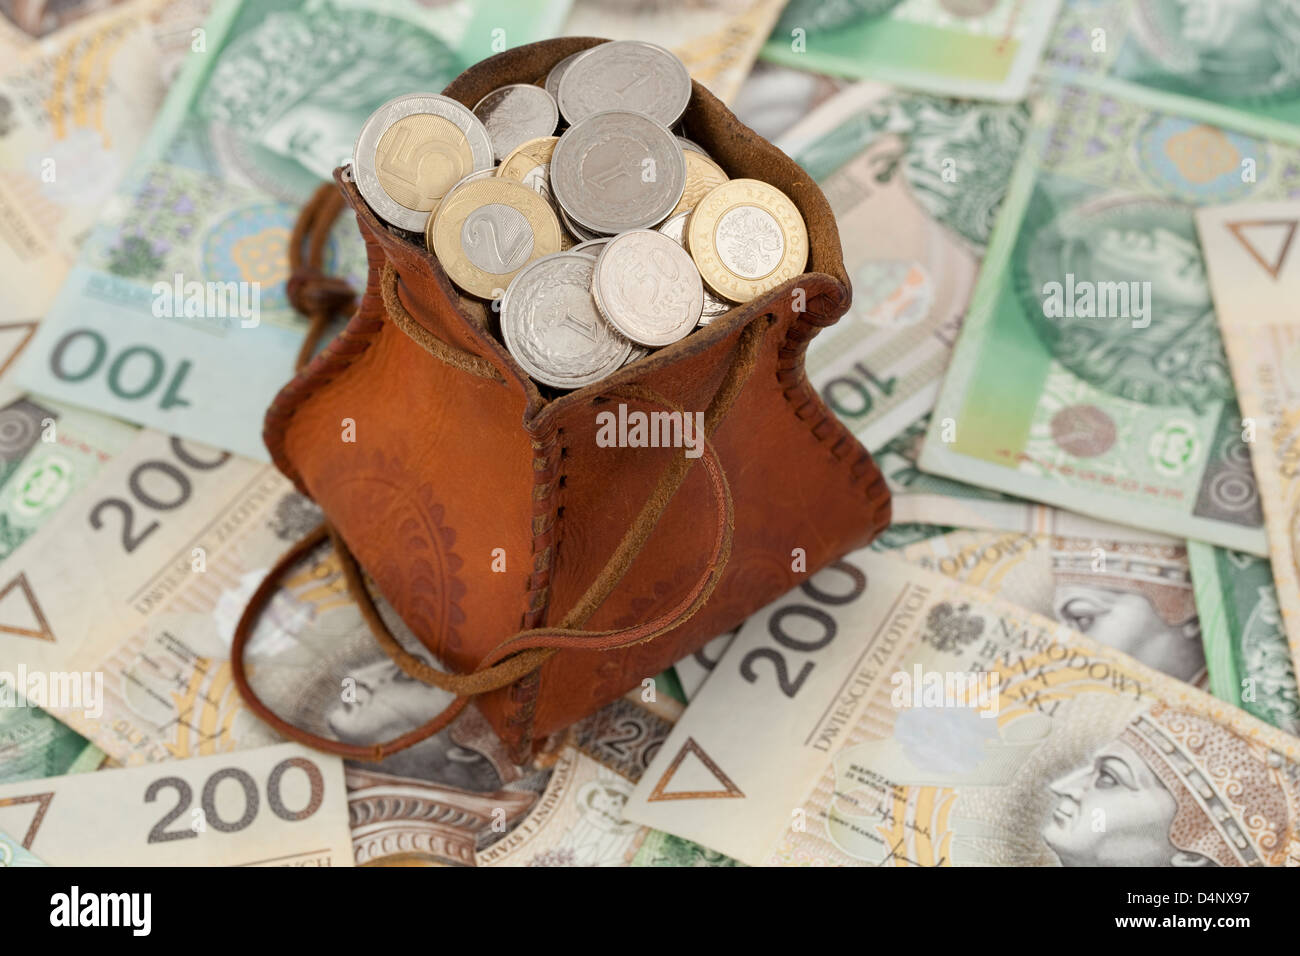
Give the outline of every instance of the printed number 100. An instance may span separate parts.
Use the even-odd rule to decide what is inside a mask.
[[[146,345],[133,345],[120,350],[109,360],[110,347],[103,335],[92,329],[81,328],[67,333],[57,343],[50,356],[50,368],[56,378],[63,382],[80,383],[99,374],[107,362],[106,381],[111,392],[117,397],[131,401],[146,399],[156,391],[167,375],[167,360],[158,350]],[[189,406],[191,401],[181,396],[181,390],[192,365],[190,360],[184,358],[172,372],[159,399],[159,407],[164,410]],[[89,342],[90,354],[77,344],[82,341]]]

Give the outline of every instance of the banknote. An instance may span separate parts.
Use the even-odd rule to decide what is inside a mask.
[[[954,527],[1010,531],[1027,534],[1100,539],[1157,545],[1175,545],[1179,539],[1019,498],[1011,495],[922,471],[919,462],[930,419],[928,411],[897,435],[872,452],[891,492],[894,527],[900,522],[931,527],[945,523]]]
[[[102,747],[112,759],[131,766],[245,751],[279,742],[279,736],[250,712],[232,684],[229,657],[231,637],[248,599],[280,554],[320,521],[318,510],[273,469],[146,430],[101,476],[0,567],[0,577],[19,582],[14,603],[1,606],[0,658],[35,675],[100,675],[95,698],[48,709]],[[398,735],[429,719],[450,702],[449,695],[408,678],[380,648],[347,591],[339,561],[326,543],[292,568],[252,633],[246,653],[251,684],[281,717],[323,736],[351,743],[372,743]],[[378,763],[346,765],[347,796],[356,860],[364,864],[419,863],[472,865],[476,838],[499,808],[511,824],[531,807],[541,786],[536,773],[513,766],[487,723],[471,708],[447,730]],[[435,663],[381,597],[376,602],[392,633],[409,651]]]
[[[78,408],[57,403],[20,398],[0,408],[0,561],[7,557],[50,518],[75,493],[92,480],[104,466],[129,445],[139,430],[133,426]],[[6,592],[0,592],[0,608]]]
[[[731,106],[738,119],[765,138],[774,142],[823,103],[850,84],[849,80],[758,61],[745,79]]]
[[[1195,227],[1194,208],[1241,197],[1276,198],[1300,189],[1300,150],[1157,109],[1141,91],[1121,96],[1074,86],[1049,88],[994,233],[921,453],[920,469],[1121,523],[1263,555],[1267,549],[1259,500]]]
[[[201,26],[210,4],[204,0],[133,0],[75,20],[101,4],[68,4],[65,12],[40,3],[15,12],[28,30],[61,29],[7,64],[0,82],[3,133],[0,138],[0,275],[5,288],[6,309],[0,339],[0,377],[27,337],[18,335],[20,322],[33,323],[46,313],[83,240],[128,168],[137,149],[144,140],[181,59],[190,53],[194,31]]]
[[[733,631],[719,636],[689,656],[674,663],[674,669],[686,700],[693,700],[733,639],[738,631]]]
[[[45,866],[46,864],[23,847],[19,841],[0,830],[0,867],[22,867]]]
[[[549,781],[547,769],[512,764],[506,748],[472,704],[445,730],[378,763],[345,761],[354,855],[357,865],[474,866],[477,847],[517,827],[537,804]],[[353,659],[359,687],[371,688],[358,696],[354,709],[340,706],[337,681],[331,689],[323,680],[315,681],[310,693],[320,701],[316,708],[299,707],[299,719],[331,738],[380,740],[398,725],[405,731],[431,716],[449,700],[439,692],[406,678],[379,649],[367,631],[368,646],[358,640],[346,642],[343,653]],[[278,696],[268,695],[269,702],[280,711],[292,699],[284,689]],[[322,708],[330,719],[313,723],[310,714]]]
[[[1300,3],[1288,0],[1069,0],[1061,11],[1042,61],[1045,69],[1105,88],[1121,89],[1126,85],[1140,86],[1169,97],[1205,101],[1218,122],[1232,126],[1234,113],[1269,121],[1274,135],[1300,142],[1300,62],[1294,54],[1300,42]]]
[[[676,674],[685,699],[687,703],[696,696],[739,631],[738,629],[719,636],[692,654],[676,662],[673,669]],[[928,524],[917,524],[895,521],[875,538],[870,546],[873,550],[882,551],[901,549],[937,536],[950,534],[957,529],[947,526]]]
[[[21,36],[28,43],[43,38],[56,31],[65,30],[72,24],[98,11],[118,5],[122,0],[68,0],[55,4],[31,4],[6,0],[0,8],[0,36]]]
[[[1300,692],[1282,621],[1270,564],[1266,559],[1189,540],[1187,547],[1208,671],[1210,693],[1289,733],[1300,734]]]
[[[850,554],[749,620],[711,678],[674,728],[627,804],[626,817],[751,863],[790,865],[1279,865],[1300,860],[1300,741],[1233,707],[1060,624],[966,584],[908,565],[894,556],[864,550]]]
[[[1121,651],[1157,671],[1203,688],[1206,664],[1186,546],[1139,544],[1104,540],[1027,535],[1019,533],[959,530],[899,548],[897,555],[909,563],[997,594],[1000,598],[1085,635],[1099,643]]]
[[[136,431],[134,427],[81,410],[20,399],[0,409],[0,560],[9,555],[60,507],[73,493],[90,481],[109,460],[127,445]],[[97,769],[106,755],[78,734],[27,700],[22,686],[18,686],[15,674],[7,669],[13,659],[6,659],[0,669],[0,783]],[[0,590],[0,617],[26,598],[21,586]]]
[[[97,770],[105,760],[105,754],[68,727],[37,707],[26,706],[12,674],[0,673],[0,699],[6,700],[6,705],[0,708],[0,783],[4,783]]]
[[[251,713],[232,683],[229,652],[233,631],[252,592],[284,551],[320,522],[320,512],[271,467],[147,430],[0,566],[0,579],[11,585],[0,607],[0,660],[39,683],[71,678],[82,699],[50,700],[46,710],[94,742],[114,760],[132,766],[247,750],[279,742],[279,736]],[[450,703],[450,695],[408,678],[381,649],[348,593],[338,558],[326,543],[292,567],[254,629],[245,653],[250,681],[258,695],[282,718],[331,739],[364,745],[395,737],[425,722]],[[515,767],[486,721],[471,707],[446,730],[378,763],[349,763],[345,771],[355,859],[364,864],[406,863],[472,865],[479,833],[498,820],[511,827],[532,807],[547,778],[536,769]],[[431,666],[436,663],[380,595],[375,602],[396,639]]]
[[[477,866],[736,866],[735,861],[687,841],[626,821],[621,811],[632,790],[682,712],[680,705],[663,701],[651,705],[637,698],[636,690],[578,723],[567,735],[567,742],[551,765],[546,787],[529,814],[499,839],[483,840],[476,856]]]
[[[569,739],[550,767],[548,783],[529,814],[499,839],[484,844],[476,854],[476,866],[627,866],[646,835],[646,828],[622,819],[622,808],[646,764],[668,734],[673,722],[632,701],[621,699],[575,727]]]
[[[360,126],[378,104],[413,90],[439,90],[466,67],[497,48],[529,42],[558,27],[568,2],[394,0],[378,5],[360,0],[274,0],[223,4],[204,26],[204,55],[189,58],[126,176],[81,249],[75,264],[19,364],[19,383],[36,392],[87,406],[265,461],[259,422],[274,393],[291,377],[305,325],[287,299],[287,241],[302,202],[350,155]],[[363,288],[367,270],[362,242],[350,216],[341,217],[324,248],[324,269]]]
[[[732,866],[735,862],[707,849],[623,820],[621,806],[680,711],[680,705],[662,698],[652,704],[630,694],[574,725],[529,765],[513,765],[497,735],[473,706],[466,709],[446,730],[377,764],[345,762],[356,862],[362,865],[570,866],[665,866],[669,865]],[[390,678],[364,699],[363,707],[405,705],[406,713],[429,706],[429,688],[399,678]],[[376,659],[370,666],[372,676],[382,667]],[[381,736],[402,726],[393,723]]]
[[[1278,604],[1294,663],[1300,668],[1300,305],[1300,254],[1293,240],[1300,225],[1300,201],[1232,205],[1202,209],[1196,214],[1218,318],[1243,418],[1241,424],[1250,452],[1264,515]]]
[[[129,767],[246,750],[275,743],[280,737],[250,712],[232,684],[229,656],[231,637],[249,597],[278,557],[321,519],[317,509],[272,468],[147,430],[0,566],[0,579],[14,583],[0,611],[0,659],[38,682],[72,677],[82,699],[50,700],[46,709]],[[254,628],[245,654],[251,685],[282,718],[329,739],[367,745],[398,736],[437,715],[451,696],[407,677],[381,649],[349,594],[337,557],[326,543],[293,567]],[[543,770],[515,766],[486,721],[471,707],[446,730],[379,763],[347,763],[345,783],[357,862],[473,865],[477,840],[494,824],[512,828],[533,806],[548,781]],[[375,603],[398,642],[433,667],[436,662],[379,594]]]
[[[684,63],[692,76],[727,104],[733,102],[784,5],[784,0],[672,0],[640,5],[611,0],[575,0],[563,28],[564,35],[600,37],[617,40],[638,40],[656,43],[672,50]]]
[[[144,761],[162,750],[178,756],[214,753],[249,735],[261,744],[276,739],[258,720],[230,713],[238,698],[223,658],[243,602],[272,560],[318,520],[315,512],[273,468],[146,429],[0,564],[0,658],[52,682],[56,675],[84,676],[85,681],[41,705],[124,764]],[[88,686],[92,677],[103,687]]]
[[[812,340],[805,359],[809,378],[828,405],[868,448],[876,449],[933,407],[1008,179],[1019,154],[1028,116],[1022,107],[957,101],[897,91],[875,83],[861,83],[844,90],[783,136],[779,144],[820,184],[834,213],[854,294],[848,313]]]
[[[60,866],[351,866],[352,858],[342,761],[293,743],[155,766],[62,776],[0,786],[0,828],[45,864]]]
[[[806,70],[878,80],[927,92],[973,98],[1012,101],[1023,100],[1051,31],[1060,1],[980,0],[793,0],[786,7],[762,53],[763,59]]]

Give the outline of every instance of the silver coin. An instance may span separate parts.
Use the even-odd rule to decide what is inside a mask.
[[[399,96],[380,106],[365,122],[357,141],[352,164],[358,190],[374,212],[389,223],[409,231],[423,232],[431,210],[454,183],[475,170],[490,169],[494,163],[492,146],[486,129],[474,114],[457,101],[437,94],[416,93]],[[402,125],[389,143],[384,141],[385,134],[399,122],[415,117],[423,118]],[[377,154],[382,141],[385,147],[382,158]],[[459,131],[460,141],[449,134]]]
[[[703,282],[691,256],[669,237],[653,230],[636,230],[620,234],[607,243],[596,260],[592,291],[597,307],[616,329],[635,343],[650,346],[663,346],[683,338],[699,324],[703,305]]]
[[[679,58],[661,46],[643,41],[612,41],[592,48],[568,67],[559,78],[556,98],[563,116],[572,125],[598,112],[609,110],[627,110],[641,112],[668,128],[676,124],[685,111],[692,93],[692,82],[689,74]]]
[[[563,75],[576,60],[591,50],[582,50],[568,56],[563,59],[552,68],[545,79],[544,85],[547,92],[558,99],[559,82]]]
[[[679,144],[666,128],[641,113],[626,111],[607,111],[590,116],[574,125],[559,138],[551,158],[550,180],[552,193],[570,221],[590,233],[608,235],[656,226],[669,215],[685,191],[686,164]]]
[[[508,287],[501,301],[501,332],[507,348],[523,369],[535,380],[561,389],[576,389],[596,382],[622,367],[633,345],[602,317],[596,307],[590,291],[595,262],[589,255],[565,251],[539,258],[520,271]]]
[[[671,238],[689,253],[686,238],[686,225],[692,210],[686,210],[672,216],[659,226],[657,231]],[[705,285],[703,310],[698,325],[703,326],[732,309],[735,305],[717,297]]]
[[[554,205],[558,212],[563,227],[576,239],[580,241],[590,241],[600,239],[608,239],[609,237],[583,228],[571,220],[567,215],[562,205],[555,201]],[[555,200],[553,189],[549,198]]]
[[[501,162],[516,147],[529,140],[553,135],[558,124],[559,112],[553,96],[541,87],[528,84],[511,84],[491,91],[475,105],[473,112],[486,128],[492,143],[496,162]]]
[[[703,147],[684,136],[678,135],[676,138],[684,150],[690,150],[701,154],[711,159],[712,158]]]
[[[634,344],[628,357],[622,365],[626,366],[650,354],[653,350],[647,347]]]
[[[604,237],[581,241],[566,251],[573,253],[580,253],[590,255],[593,259],[597,256],[609,239]]]

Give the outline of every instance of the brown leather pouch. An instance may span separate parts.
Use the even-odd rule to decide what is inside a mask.
[[[369,285],[346,329],[280,392],[266,415],[264,437],[276,466],[323,509],[329,523],[289,553],[254,596],[235,634],[235,679],[252,708],[291,737],[348,756],[379,759],[444,727],[471,696],[518,760],[547,735],[594,711],[720,634],[849,550],[865,545],[890,522],[889,494],[871,457],[809,387],[802,359],[809,340],[844,314],[851,298],[834,219],[822,192],[793,161],[749,129],[698,83],[685,116],[686,131],[732,176],[760,179],[786,192],[802,213],[811,239],[808,272],[590,387],[559,395],[542,393],[490,331],[487,310],[460,297],[435,258],[419,244],[387,228],[368,208],[343,168],[334,177],[355,214],[369,254]],[[430,724],[376,747],[355,747],[312,736],[277,719],[248,689],[242,648],[282,569],[326,537],[332,534],[352,589],[378,636],[406,673],[459,694],[455,705]],[[683,448],[598,447],[598,415],[622,404],[629,410],[703,412],[708,441],[700,458],[687,458]],[[502,84],[540,81],[558,60],[601,40],[565,37],[510,50],[466,70],[444,93],[469,106]],[[374,611],[358,563],[415,635],[451,673],[436,672],[400,649]],[[349,418],[356,440],[341,440]]]

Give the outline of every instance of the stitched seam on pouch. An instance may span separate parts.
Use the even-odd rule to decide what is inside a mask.
[[[553,424],[545,434],[532,439],[534,454],[532,461],[533,475],[532,539],[530,576],[521,623],[521,631],[542,626],[550,603],[552,570],[558,545],[559,531],[559,503],[561,480],[564,470],[563,446],[561,442],[562,429]],[[539,669],[517,681],[508,688],[510,707],[506,714],[508,723],[519,728],[520,736],[517,746],[520,752],[531,748],[533,720],[540,691],[541,673]]]
[[[834,324],[835,318],[830,318],[835,307],[828,292],[821,292],[809,299],[807,311],[796,314],[778,351],[777,362],[777,380],[783,387],[783,396],[797,417],[803,421],[815,439],[827,447],[835,461],[849,465],[851,485],[865,480],[864,492],[867,499],[878,502],[873,517],[874,535],[890,523],[892,508],[885,481],[869,452],[836,415],[828,409],[807,378],[804,362],[807,345],[819,330]]]

